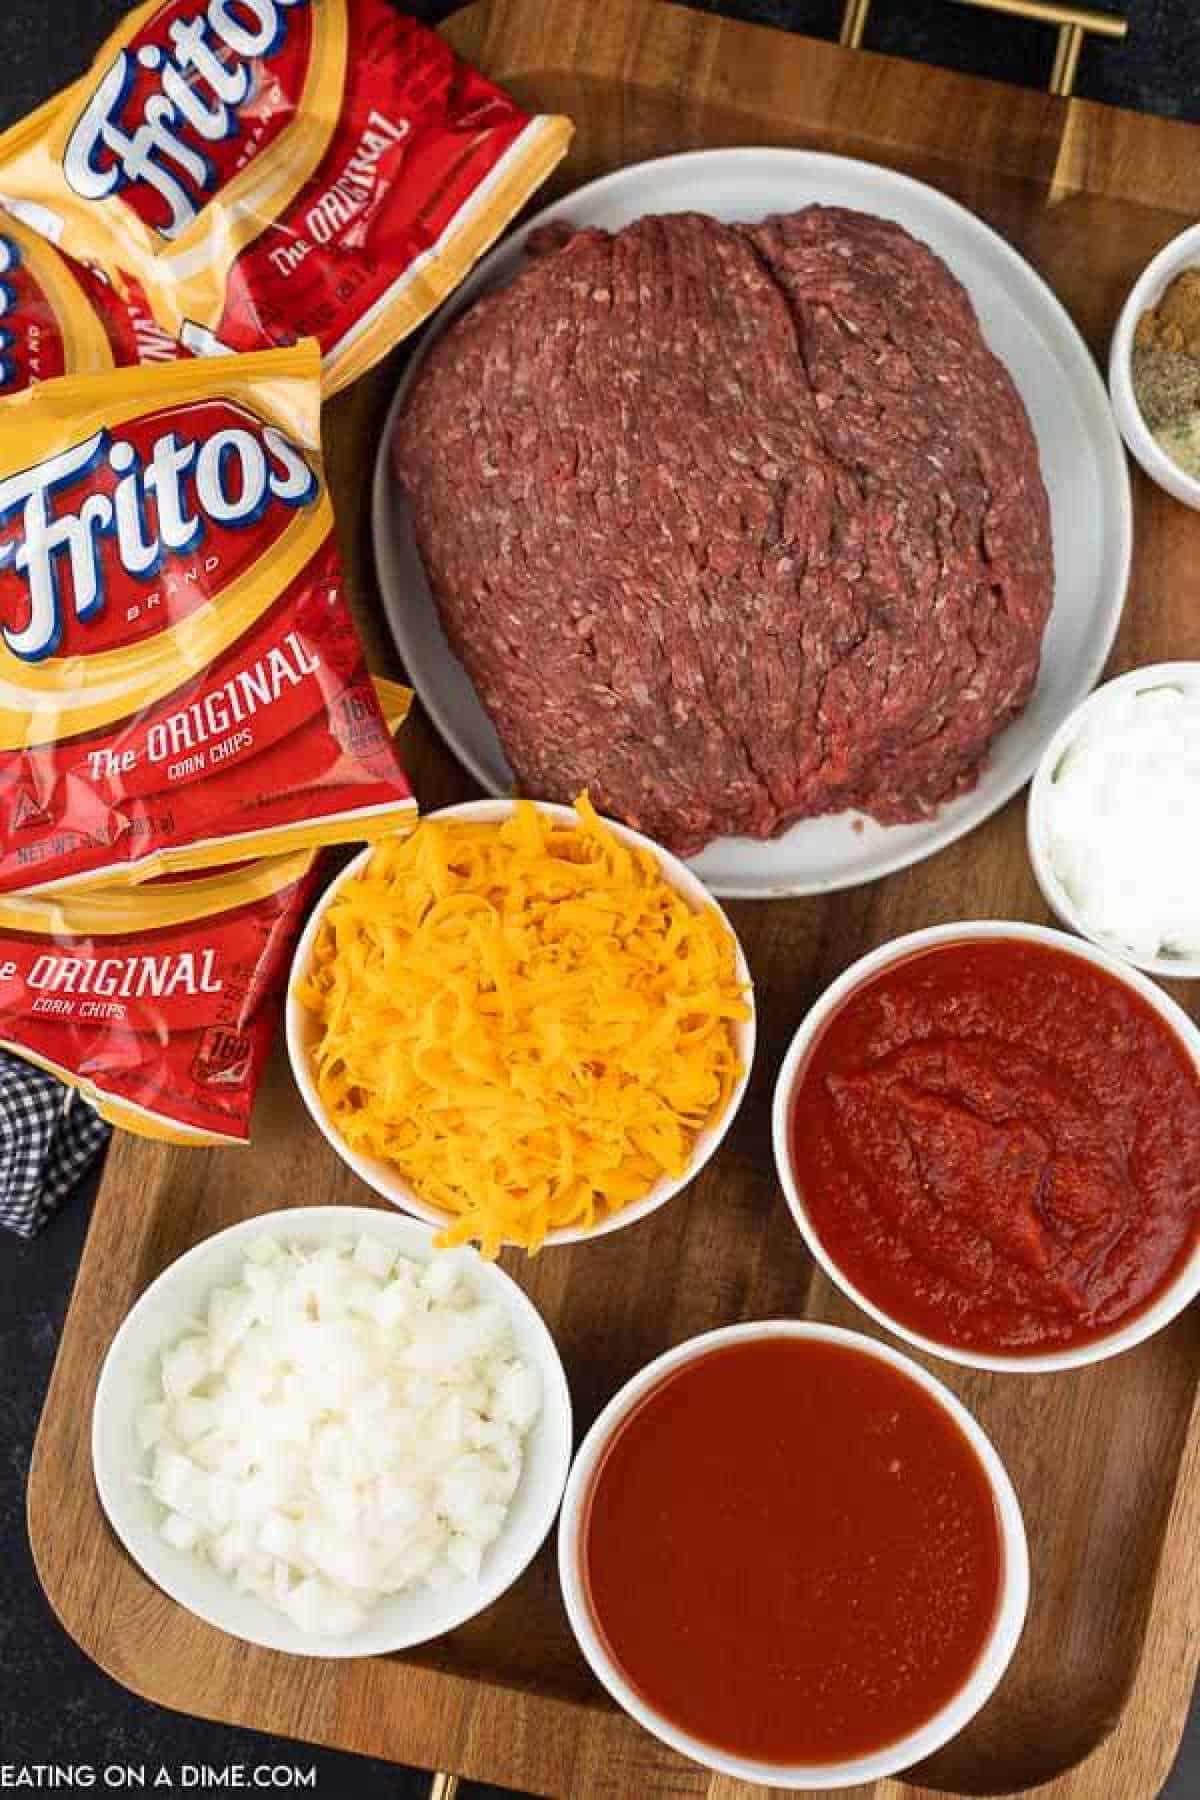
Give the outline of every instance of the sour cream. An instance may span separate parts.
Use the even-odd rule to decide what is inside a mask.
[[[1053,759],[1047,778],[1035,784],[1035,804],[1041,803],[1035,834],[1040,852],[1075,914],[1078,927],[1095,940],[1137,961],[1200,959],[1200,667],[1195,687],[1151,669],[1113,684],[1086,704],[1074,734]]]

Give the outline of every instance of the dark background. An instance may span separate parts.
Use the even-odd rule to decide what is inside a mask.
[[[330,1800],[414,1800],[428,1791],[428,1776],[387,1764],[318,1750],[165,1712],[121,1689],[85,1658],[54,1620],[35,1578],[24,1525],[24,1493],[32,1442],[80,1255],[94,1184],[32,1245],[0,1235],[0,1714],[0,1763],[19,1765],[41,1761],[222,1766],[271,1762],[318,1768],[318,1794]],[[1200,4],[1195,0],[1131,0],[1127,7],[1090,0],[1095,9],[1128,13],[1131,31],[1123,44],[1089,38],[1081,59],[1076,91],[1088,98],[1200,121]],[[988,15],[942,0],[875,0],[866,46],[1036,86],[1046,84],[1055,33],[1045,26]],[[0,128],[8,125],[83,71],[105,33],[127,9],[122,0],[0,0]],[[699,8],[833,38],[841,12],[840,0],[693,0]],[[1200,1714],[1196,1714],[1163,1799],[1200,1793]],[[437,0],[409,0],[407,10],[435,22],[456,8]],[[475,1800],[501,1792],[471,1784],[462,1791]]]

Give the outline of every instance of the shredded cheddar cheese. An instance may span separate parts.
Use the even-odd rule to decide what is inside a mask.
[[[737,973],[735,943],[715,906],[696,910],[665,881],[654,854],[622,844],[583,797],[576,803],[577,823],[567,825],[523,800],[508,819],[494,823],[424,820],[407,839],[387,840],[375,850],[364,874],[343,886],[329,907],[300,996],[323,1024],[314,1052],[316,1087],[333,1123],[354,1151],[388,1161],[422,1200],[451,1217],[439,1243],[477,1241],[490,1257],[507,1241],[535,1250],[554,1227],[591,1227],[687,1168],[698,1132],[721,1116],[742,1074],[730,1024],[751,1016]]]

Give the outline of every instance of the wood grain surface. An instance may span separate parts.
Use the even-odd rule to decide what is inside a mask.
[[[745,1800],[752,1790],[707,1775],[660,1746],[609,1705],[572,1644],[547,1549],[513,1591],[481,1618],[422,1652],[353,1663],[292,1660],[224,1638],[159,1595],[116,1545],[98,1509],[89,1463],[90,1411],[98,1367],[117,1326],[144,1285],[190,1244],[237,1219],[281,1205],[369,1199],[308,1123],[278,1048],[256,1113],[252,1149],[184,1151],[121,1137],[110,1156],[38,1439],[29,1492],[30,1531],[42,1582],[65,1628],[118,1680],[164,1706],[574,1800],[692,1795]],[[457,47],[532,107],[572,113],[579,131],[556,192],[643,157],[709,144],[782,143],[846,152],[904,170],[955,194],[1013,240],[1055,287],[1099,355],[1126,289],[1151,252],[1200,212],[1200,165],[1191,128],[839,49],[641,0],[497,0],[459,14],[447,29]],[[937,1367],[991,1433],[1020,1493],[1030,1536],[1034,1592],[1026,1634],[1006,1679],[978,1719],[909,1782],[880,1783],[874,1794],[1025,1792],[1093,1800],[1147,1800],[1158,1792],[1178,1742],[1200,1651],[1200,1416],[1195,1403],[1200,1317],[1196,1308],[1159,1337],[1105,1366],[1054,1377],[1004,1377]],[[828,1318],[871,1329],[814,1271],[776,1187],[767,1117],[772,1083],[791,1031],[820,990],[863,950],[917,926],[968,917],[1047,918],[1025,856],[1023,795],[980,829],[920,866],[842,896],[733,907],[757,985],[760,1041],[750,1095],[723,1151],[686,1195],[627,1233],[506,1265],[542,1308],[566,1359],[581,1431],[621,1381],[661,1350],[715,1323],[781,1314]],[[1163,658],[1200,657],[1200,520],[1136,477],[1137,543],[1131,589],[1113,669]],[[350,587],[377,669],[399,674],[384,638],[369,554],[368,481],[395,361],[329,407],[325,432]],[[469,797],[472,786],[419,715],[406,727],[405,750],[423,808]]]

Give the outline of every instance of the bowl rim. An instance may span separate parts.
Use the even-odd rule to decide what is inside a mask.
[[[743,982],[750,1018],[731,1025],[744,1070],[721,1117],[699,1134],[691,1161],[682,1177],[663,1177],[647,1194],[592,1227],[554,1227],[548,1232],[541,1248],[591,1241],[640,1222],[672,1199],[697,1178],[719,1148],[743,1103],[753,1069],[757,1037],[757,1014],[752,976],[744,949],[724,907],[686,865],[652,839],[606,816],[602,822],[624,843],[651,851],[668,881],[693,905],[714,908],[733,941],[738,979]],[[439,1230],[455,1220],[422,1200],[382,1160],[362,1155],[344,1142],[323,1107],[310,1071],[306,1040],[312,1029],[312,1016],[297,998],[297,986],[308,963],[324,915],[341,887],[365,869],[378,843],[365,846],[319,895],[294,951],[287,979],[285,1003],[285,1038],[292,1074],[309,1115],[335,1152],[369,1188],[394,1205]],[[417,825],[426,820],[464,819],[483,822],[511,817],[518,803],[516,798],[480,798],[422,813]],[[572,806],[535,799],[538,809],[565,823],[579,823]]]
[[[942,1381],[896,1347],[859,1331],[818,1321],[769,1319],[716,1328],[684,1341],[644,1366],[612,1396],[583,1438],[572,1465],[558,1520],[558,1563],[560,1586],[573,1633],[594,1674],[623,1709],[654,1736],[706,1767],[759,1786],[823,1790],[857,1785],[893,1775],[930,1755],[962,1729],[987,1701],[1009,1664],[1023,1628],[1029,1597],[1028,1547],[1019,1501],[1001,1457],[972,1413]],[[591,1616],[580,1568],[585,1504],[596,1469],[617,1430],[642,1399],[676,1369],[731,1344],[777,1337],[834,1343],[867,1354],[903,1372],[935,1400],[962,1432],[984,1468],[993,1496],[1004,1550],[1000,1596],[990,1633],[968,1677],[953,1697],[920,1728],[868,1755],[822,1764],[777,1765],[740,1757],[694,1737],[657,1712],[632,1688],[608,1653]]]
[[[1146,1001],[1178,1039],[1200,1073],[1200,1030],[1181,1007],[1146,975],[1090,941],[1051,927],[1001,919],[950,922],[905,933],[857,959],[819,996],[796,1029],[777,1076],[772,1106],[772,1136],[777,1174],[794,1221],[816,1262],[845,1296],[884,1329],[925,1354],[964,1367],[999,1373],[1048,1373],[1100,1363],[1146,1340],[1172,1321],[1200,1292],[1200,1238],[1178,1273],[1133,1320],[1098,1339],[1055,1351],[1007,1355],[967,1349],[938,1341],[905,1325],[862,1292],[827,1251],[811,1222],[791,1165],[789,1123],[798,1068],[824,1024],[852,993],[883,968],[936,945],[992,939],[1017,939],[1045,945],[1102,969]]]
[[[1045,748],[1030,784],[1026,810],[1026,837],[1031,864],[1042,896],[1055,915],[1077,935],[1134,968],[1167,979],[1191,980],[1200,978],[1200,950],[1195,957],[1142,956],[1095,934],[1085,924],[1055,871],[1045,834],[1048,791],[1059,764],[1087,722],[1089,711],[1100,712],[1113,694],[1141,685],[1156,687],[1186,685],[1200,698],[1200,659],[1155,663],[1128,670],[1100,684],[1068,715]]]
[[[426,1226],[404,1214],[376,1206],[330,1204],[279,1208],[238,1221],[199,1240],[166,1265],[144,1288],[118,1327],[103,1357],[91,1413],[89,1440],[93,1477],[103,1512],[124,1550],[156,1587],[186,1611],[229,1636],[282,1654],[340,1660],[392,1653],[417,1647],[460,1627],[493,1604],[523,1576],[552,1529],[570,1467],[573,1437],[573,1410],[569,1386],[557,1343],[533,1301],[506,1271],[465,1248],[439,1253]],[[106,1420],[118,1403],[124,1358],[136,1355],[141,1364],[172,1339],[170,1333],[152,1343],[147,1335],[144,1358],[135,1348],[155,1296],[206,1261],[224,1256],[238,1242],[266,1234],[301,1241],[315,1223],[320,1233],[340,1226],[347,1240],[374,1231],[396,1241],[397,1254],[420,1259],[454,1255],[473,1262],[482,1288],[493,1288],[536,1346],[552,1472],[513,1566],[498,1577],[483,1572],[477,1581],[462,1583],[462,1606],[430,1631],[389,1632],[371,1618],[346,1638],[309,1637],[254,1596],[241,1596],[261,1618],[261,1627],[251,1632],[234,1625],[219,1607],[201,1604],[184,1592],[171,1566],[173,1552],[153,1532],[127,1531],[119,1491],[122,1473],[111,1466],[103,1445]],[[490,1552],[502,1544],[511,1522],[508,1518]],[[183,1316],[173,1329],[176,1338],[186,1330]],[[130,1445],[131,1465],[139,1459],[136,1441]]]
[[[1117,423],[1127,447],[1141,467],[1155,483],[1184,504],[1200,510],[1200,478],[1190,476],[1156,442],[1142,414],[1133,389],[1131,366],[1134,330],[1141,313],[1158,302],[1170,281],[1193,261],[1200,268],[1200,224],[1191,225],[1168,240],[1144,268],[1130,290],[1119,313],[1111,339],[1108,369],[1108,386]]]

